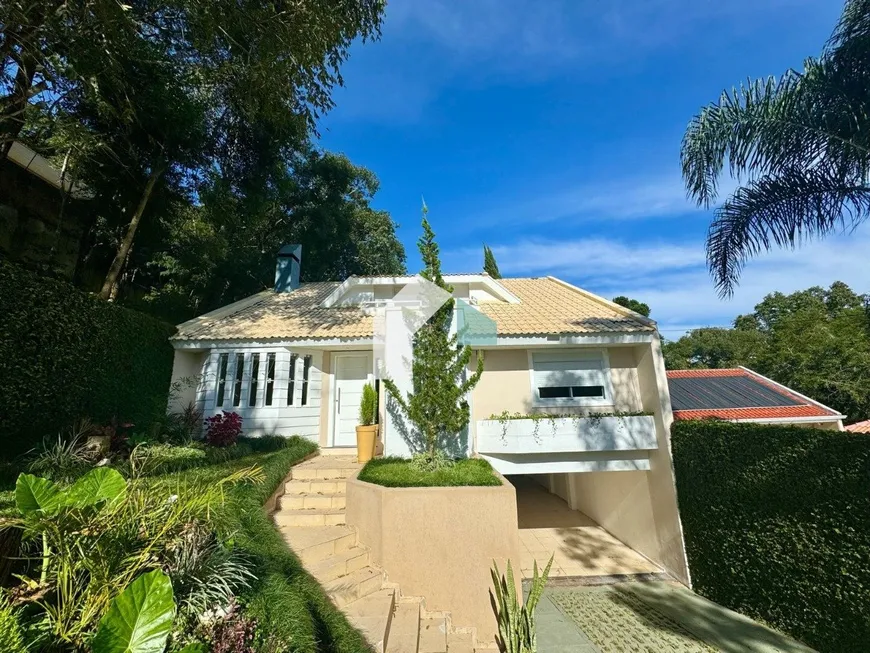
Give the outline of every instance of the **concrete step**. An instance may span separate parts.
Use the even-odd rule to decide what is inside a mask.
[[[474,653],[474,647],[473,636],[471,632],[452,632],[447,635],[447,649],[448,653]]]
[[[341,608],[350,603],[381,589],[384,581],[384,572],[371,566],[367,566],[341,577],[322,584],[326,592],[337,606]]]
[[[355,546],[347,550],[310,564],[305,564],[306,568],[321,584],[349,574],[369,565],[370,560],[369,549],[364,547]]]
[[[357,542],[357,535],[354,529],[345,525],[338,525],[334,526],[323,526],[311,528],[290,526],[285,526],[280,529],[286,540],[304,563],[309,564],[322,560],[341,553],[355,546]]]
[[[334,493],[332,494],[286,494],[279,498],[278,506],[280,510],[302,510],[325,509],[344,509],[346,505],[346,497],[344,493]]]
[[[309,527],[339,525],[345,524],[345,513],[344,509],[331,509],[293,510],[282,510],[274,514],[273,518],[276,524],[280,527]]]
[[[315,465],[301,464],[291,470],[291,480],[317,480],[346,479],[354,475],[362,467],[356,463],[344,462],[337,458],[327,459],[328,461],[336,463],[327,465],[323,464]],[[321,459],[313,459],[316,461]]]
[[[417,653],[419,644],[420,622],[420,601],[400,601],[396,604],[387,639],[386,653]]]
[[[377,653],[384,653],[388,634],[391,630],[395,601],[395,594],[393,589],[382,589],[346,605],[343,609],[351,624],[361,632]]]
[[[342,479],[333,479],[329,480],[319,479],[311,480],[292,480],[285,482],[285,493],[289,495],[304,494],[335,494],[339,493],[343,494],[346,490],[346,481]]]
[[[419,645],[418,649],[419,653],[447,653],[447,623],[445,618],[422,618],[420,621]]]

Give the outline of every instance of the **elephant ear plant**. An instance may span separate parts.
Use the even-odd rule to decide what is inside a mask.
[[[534,563],[533,578],[529,594],[524,604],[520,604],[517,594],[514,576],[510,560],[507,564],[506,577],[501,574],[495,562],[491,571],[494,587],[494,602],[499,632],[500,648],[505,653],[536,653],[536,633],[535,610],[545,586],[553,560],[552,555],[544,571],[539,575],[537,562]]]

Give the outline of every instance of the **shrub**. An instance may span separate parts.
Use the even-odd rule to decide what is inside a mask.
[[[680,509],[693,585],[700,594],[749,616],[762,620],[822,651],[861,651],[870,643],[870,441],[866,435],[779,426],[704,421],[675,423],[672,430],[672,445]]]
[[[167,339],[174,333],[174,327],[137,312],[95,298],[62,281],[41,277],[8,262],[0,261],[0,361],[0,394],[4,399],[4,414],[0,424],[0,439],[3,443],[2,456],[12,457],[37,445],[44,436],[57,433],[82,417],[89,417],[98,422],[106,422],[113,417],[138,424],[148,424],[156,416],[165,412],[173,359],[173,350]]]
[[[242,418],[237,412],[223,412],[206,419],[206,442],[210,445],[216,447],[227,447],[235,444],[242,430]]]
[[[374,424],[376,419],[378,404],[378,396],[373,386],[367,383],[363,388],[359,417],[360,425],[367,426]]]
[[[388,457],[370,460],[357,475],[359,480],[387,487],[424,487],[447,486],[498,486],[502,481],[495,475],[489,462],[479,458],[465,459],[441,465],[435,470],[419,466],[416,461],[395,457]]]

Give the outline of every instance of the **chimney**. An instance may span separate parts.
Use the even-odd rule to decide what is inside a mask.
[[[291,292],[299,287],[301,266],[302,246],[298,244],[283,245],[277,254],[277,261],[274,288],[275,292]]]

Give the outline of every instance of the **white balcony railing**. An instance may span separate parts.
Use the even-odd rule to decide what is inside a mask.
[[[477,424],[477,451],[483,454],[533,454],[649,450],[657,448],[655,423],[653,415],[564,417],[554,418],[495,419],[479,420]]]

